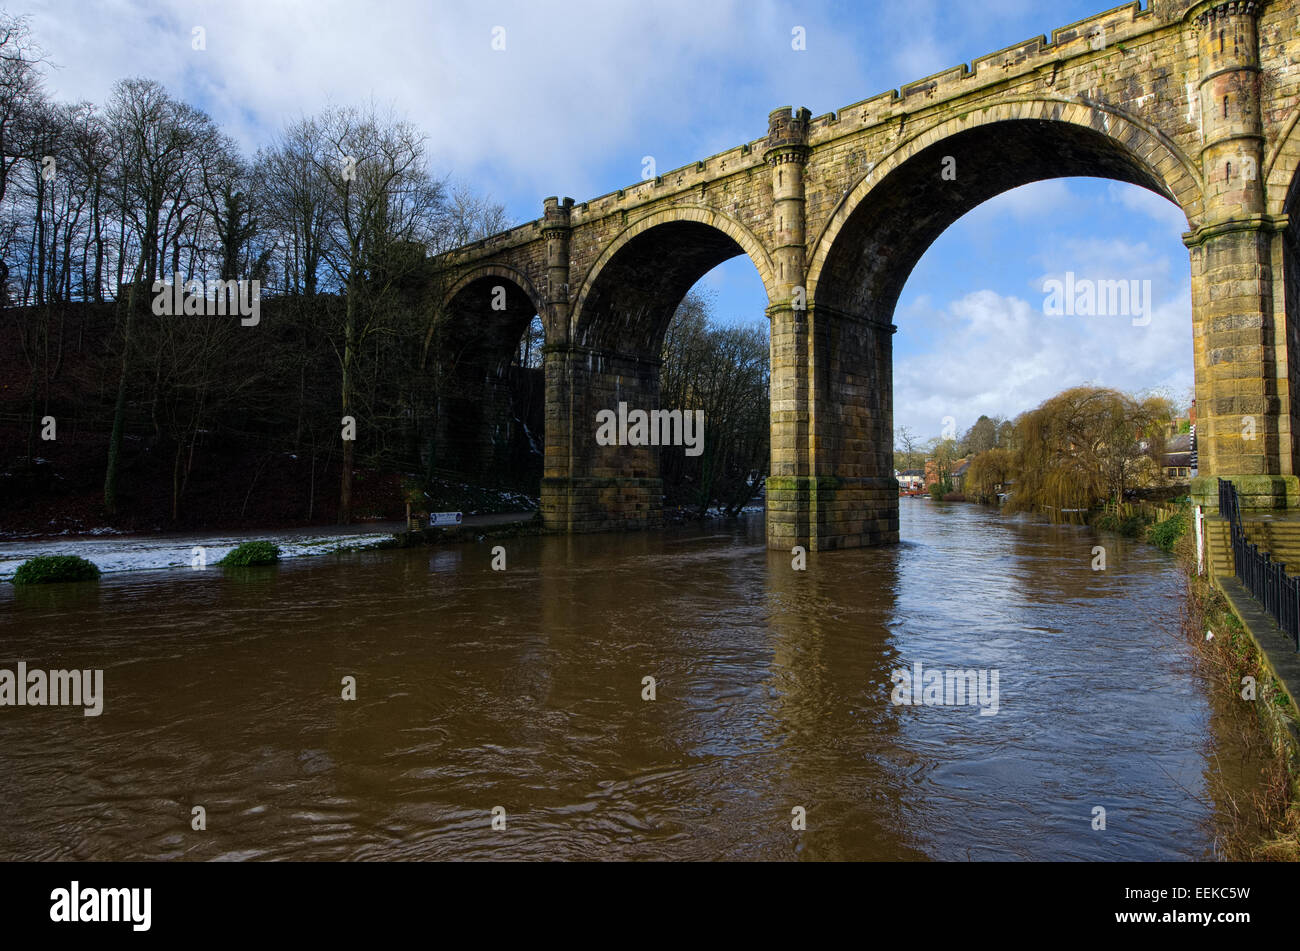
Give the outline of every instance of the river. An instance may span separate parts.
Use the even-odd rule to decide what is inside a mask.
[[[962,505],[903,499],[899,547],[809,554],[807,571],[793,571],[791,554],[764,549],[761,518],[637,534],[523,538],[419,549],[340,551],[257,569],[141,570],[107,573],[98,585],[0,586],[0,667],[103,669],[103,715],[66,707],[0,706],[0,857],[8,859],[1192,859],[1212,857],[1218,812],[1210,772],[1237,755],[1229,737],[1215,735],[1215,708],[1178,630],[1182,588],[1173,559],[1143,544]],[[997,686],[997,705],[896,705],[891,674],[922,670],[972,670]],[[505,547],[506,570],[492,570],[494,544]],[[1105,546],[1106,570],[1093,570],[1095,545]],[[356,700],[342,699],[347,678],[356,678]],[[206,829],[194,830],[196,805],[204,809]]]

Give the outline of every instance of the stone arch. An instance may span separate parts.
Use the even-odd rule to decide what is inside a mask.
[[[520,473],[519,487],[537,491],[533,483],[541,479],[544,432],[544,389],[540,370],[515,365],[520,343],[535,315],[543,315],[543,333],[546,329],[542,298],[526,274],[506,263],[492,262],[476,266],[455,277],[444,294],[444,319],[432,322],[425,342],[429,355],[426,370],[436,406],[434,444],[437,467],[477,477],[484,482],[494,482],[502,472]]]
[[[450,303],[471,284],[489,278],[497,278],[513,283],[528,299],[535,309],[535,313],[544,314],[543,304],[544,299],[527,275],[514,267],[497,262],[478,265],[457,276],[444,295],[446,301]]]
[[[965,213],[1000,193],[1030,182],[1060,177],[1085,176],[1109,178],[1146,187],[1179,205],[1192,229],[1199,224],[1203,204],[1201,176],[1194,163],[1161,132],[1138,119],[1113,108],[1061,98],[1006,101],[937,124],[903,142],[861,178],[836,207],[814,242],[807,278],[809,300],[841,308],[845,302],[827,298],[828,264],[841,280],[867,277],[864,272],[850,277],[845,270],[870,271],[873,263],[862,259],[854,269],[843,258],[868,231],[875,235],[885,258],[874,263],[889,268],[891,279],[874,288],[876,317],[886,320],[916,261],[938,236]],[[947,192],[937,192],[941,159],[951,153],[957,160],[957,180],[941,182]],[[974,177],[961,157],[980,151],[988,161],[976,164]]]
[[[1069,176],[1095,176],[1141,185],[1178,203],[1193,227],[1198,223],[1204,198],[1195,165],[1159,132],[1113,110],[1065,100],[1034,100],[995,103],[931,126],[897,146],[847,192],[814,240],[807,277],[807,356],[798,355],[786,372],[786,390],[806,384],[810,409],[805,419],[773,420],[773,442],[793,446],[783,461],[784,482],[769,481],[769,498],[777,490],[809,511],[807,525],[785,519],[774,525],[769,512],[769,539],[810,537],[820,547],[856,546],[898,540],[897,489],[892,476],[893,415],[893,314],[900,293],[922,255],[949,226],[978,205],[1010,189],[1036,181]]]
[[[1274,216],[1300,211],[1300,106],[1293,112],[1273,151],[1265,160],[1266,211]]]
[[[546,313],[542,297],[526,274],[508,265],[500,263],[488,263],[475,267],[461,275],[451,284],[445,295],[449,334],[452,342],[473,348],[481,361],[499,361],[510,346],[521,337],[533,315],[542,315],[544,326]],[[504,288],[504,310],[497,310],[493,307],[496,286]]]
[[[722,262],[744,253],[755,266],[771,301],[775,288],[775,271],[770,256],[760,240],[739,222],[713,209],[699,206],[676,206],[647,215],[625,228],[603,251],[584,276],[571,316],[571,339],[582,346],[613,348],[649,356],[657,353],[656,346],[679,302],[700,278]],[[643,264],[654,266],[651,272],[637,274]],[[614,320],[623,321],[617,328],[609,325]]]
[[[647,443],[610,444],[597,439],[597,414],[629,409],[652,412],[660,409],[661,343],[680,302],[701,277],[726,260],[745,254],[755,266],[771,299],[774,269],[762,243],[738,222],[712,209],[698,206],[675,206],[646,215],[619,232],[587,269],[575,298],[568,340],[547,349],[546,375],[548,392],[547,465],[542,504],[547,523],[575,531],[646,527],[662,524],[663,502],[659,438]]]

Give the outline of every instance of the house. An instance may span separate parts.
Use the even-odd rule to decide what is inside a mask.
[[[919,493],[923,489],[925,482],[925,472],[920,469],[906,469],[901,471],[896,471],[895,477],[899,483],[900,493],[913,494]]]
[[[950,474],[950,479],[952,483],[954,492],[959,493],[964,493],[965,489],[965,479],[974,457],[970,456],[962,460],[959,460],[955,465]]]
[[[1189,482],[1194,466],[1192,446],[1193,442],[1192,432],[1176,434],[1167,442],[1165,452],[1162,458],[1162,468],[1166,478],[1174,482]]]
[[[953,492],[962,493],[965,475],[974,456],[963,459],[955,460],[947,464],[952,467],[947,471],[947,479],[951,484]],[[933,485],[941,481],[940,468],[939,462],[934,459],[928,459],[925,464],[924,479],[924,486],[927,490]]]

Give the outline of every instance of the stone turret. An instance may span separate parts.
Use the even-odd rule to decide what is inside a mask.
[[[1266,216],[1262,171],[1264,155],[1260,98],[1259,0],[1203,0],[1189,7],[1184,21],[1195,36],[1204,216],[1199,228],[1183,237],[1191,252],[1197,404],[1205,409],[1198,427],[1201,471],[1214,474],[1193,481],[1193,496],[1209,508],[1217,504],[1217,477],[1229,478],[1237,485],[1243,508],[1294,507],[1300,499],[1300,486],[1292,469],[1292,418],[1285,410],[1297,381],[1288,347],[1285,319],[1274,304],[1274,246],[1280,241],[1279,224]]]
[[[557,343],[567,338],[569,307],[569,253],[571,230],[571,213],[574,203],[573,198],[565,197],[562,202],[555,196],[544,198],[544,210],[542,232],[546,245],[546,271],[547,275],[546,304],[551,313],[542,316],[546,325],[548,343]]]
[[[1263,141],[1259,92],[1260,61],[1257,17],[1263,4],[1256,0],[1206,0],[1189,9],[1188,17],[1196,36],[1199,65],[1200,120],[1203,146],[1201,159],[1209,221],[1241,214],[1258,214],[1265,209],[1261,176]]]
[[[776,270],[777,298],[772,304],[789,301],[796,286],[803,290],[805,275],[805,206],[804,169],[810,153],[808,142],[810,111],[805,108],[795,111],[790,107],[784,107],[769,114],[769,128],[764,157],[771,171],[774,222],[772,256]]]

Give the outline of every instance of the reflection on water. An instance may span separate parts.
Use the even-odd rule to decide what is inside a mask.
[[[642,534],[508,540],[508,571],[491,571],[491,542],[435,549],[335,554],[240,572],[136,572],[108,577],[98,586],[0,587],[0,666],[104,668],[107,700],[98,719],[67,708],[0,708],[0,858],[401,859],[549,857],[695,859],[1170,859],[1208,856],[1214,807],[1205,779],[1214,745],[1210,704],[1177,631],[1181,587],[1171,559],[1147,547],[1107,536],[1108,571],[1091,571],[1093,536],[1087,529],[1002,519],[987,510],[904,499],[900,547],[809,555],[808,571],[792,572],[790,554],[764,549],[761,522]],[[980,717],[977,707],[893,706],[890,673],[916,664],[999,671],[999,713]],[[191,830],[191,808],[206,808],[207,831]],[[357,700],[340,699],[345,676],[357,678]],[[1093,806],[1106,808],[1107,830],[1092,830]],[[807,831],[790,828],[796,806],[807,809]],[[506,809],[506,830],[491,829],[493,806]],[[643,700],[643,677],[655,678],[656,700]]]

